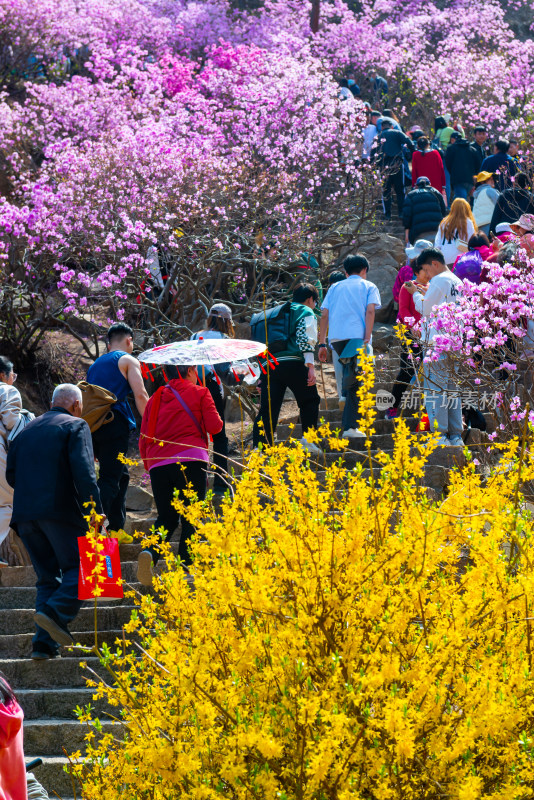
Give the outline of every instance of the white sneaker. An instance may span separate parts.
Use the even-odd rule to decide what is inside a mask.
[[[365,433],[364,433],[358,429],[354,428],[352,428],[343,432],[343,438],[366,438]]]
[[[462,437],[458,435],[454,435],[450,437],[450,445],[456,447],[464,447],[464,443]]]
[[[310,453],[314,455],[323,455],[322,450],[314,443],[307,441],[305,437],[302,437],[300,441],[302,447]]]
[[[149,587],[152,586],[153,576],[153,560],[152,555],[149,550],[144,550],[138,555],[137,578],[138,582],[145,586]]]
[[[448,438],[444,435],[439,438],[437,442],[437,446],[449,446],[452,444],[451,443]]]

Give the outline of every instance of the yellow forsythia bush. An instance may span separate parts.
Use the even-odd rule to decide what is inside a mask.
[[[534,796],[533,736],[534,552],[533,526],[519,490],[522,482],[534,477],[530,432],[526,447],[514,441],[503,449],[501,465],[490,478],[478,475],[472,461],[453,475],[447,499],[431,500],[418,484],[426,459],[435,447],[436,434],[411,434],[402,420],[396,427],[396,448],[370,476],[335,463],[317,478],[301,448],[284,446],[251,455],[232,503],[226,502],[218,518],[207,503],[192,510],[199,526],[192,593],[172,555],[167,556],[168,569],[157,582],[158,594],[137,597],[138,610],[125,630],[143,646],[120,642],[115,653],[104,650],[102,657],[115,677],[96,690],[122,717],[124,742],[116,734],[88,740],[88,762],[75,770],[83,783],[83,796],[92,800],[154,800],[230,798],[237,800],[474,800],[482,797],[512,800]],[[365,426],[372,430],[372,411],[367,404]]]

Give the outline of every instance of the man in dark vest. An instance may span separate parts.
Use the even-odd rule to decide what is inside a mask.
[[[129,481],[128,467],[119,460],[119,453],[127,454],[130,431],[136,428],[135,418],[127,400],[128,394],[133,393],[137,409],[142,416],[148,400],[148,395],[145,389],[139,361],[132,356],[133,348],[133,331],[127,324],[120,322],[112,325],[107,332],[108,352],[98,358],[88,370],[87,379],[88,383],[103,387],[117,396],[117,403],[110,407],[114,413],[114,419],[109,423],[101,427],[92,434],[94,453],[99,462],[99,474],[98,483],[103,509],[109,521],[110,532],[117,533],[120,542],[132,541],[123,530],[126,516],[125,499]]]
[[[300,412],[303,436],[301,442],[304,448],[316,455],[322,451],[316,445],[306,439],[306,432],[317,427],[320,400],[316,385],[316,379],[314,363],[314,352],[317,339],[317,319],[313,311],[317,303],[318,297],[317,289],[310,284],[301,284],[295,288],[290,309],[290,330],[286,349],[276,353],[277,364],[268,374],[262,374],[260,381],[261,398],[260,403],[260,412],[254,424],[253,433],[253,444],[255,448],[260,441],[272,444],[274,434],[287,387],[293,392]],[[263,422],[263,436],[258,423]],[[269,369],[269,365],[265,362],[265,369]]]

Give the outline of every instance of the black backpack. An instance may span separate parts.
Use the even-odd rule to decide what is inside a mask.
[[[291,302],[287,302],[281,305],[273,307],[265,312],[261,311],[251,317],[251,338],[256,341],[264,343],[268,345],[268,351],[274,354],[288,350],[291,327]]]

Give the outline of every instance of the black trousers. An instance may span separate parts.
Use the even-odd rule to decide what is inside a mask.
[[[27,549],[37,576],[36,611],[47,613],[63,626],[67,626],[77,614],[82,604],[78,597],[78,580],[80,559],[78,545],[78,537],[86,535],[82,519],[78,527],[66,522],[55,520],[36,520],[18,523],[18,533]],[[32,641],[33,649],[53,656],[60,647],[43,628],[36,626],[37,631]]]
[[[108,424],[103,426],[92,434],[94,453],[99,462],[99,472],[98,485],[103,509],[109,521],[109,528],[115,531],[124,527],[126,515],[125,499],[129,481],[129,472],[127,466],[118,460],[119,453],[127,454],[129,441],[129,427],[128,422],[122,414],[115,412],[115,418]]]
[[[155,467],[150,470],[151,485],[158,514],[155,524],[155,529],[163,528],[165,532],[163,536],[163,541],[170,539],[182,519],[182,527],[179,545],[179,556],[184,564],[191,564],[191,559],[187,545],[195,529],[193,525],[179,514],[172,504],[175,494],[175,490],[182,492],[190,482],[199,499],[204,499],[206,494],[207,476],[207,469],[208,463],[203,461],[190,461],[192,462],[176,463]],[[153,548],[149,548],[155,565],[161,555]],[[188,500],[182,496],[180,498],[189,504]]]
[[[383,200],[384,212],[387,218],[391,216],[392,200],[392,191],[395,190],[399,217],[402,213],[404,198],[404,182],[402,162],[398,161],[387,165],[387,170],[383,185]]]
[[[408,387],[415,373],[414,363],[409,357],[409,352],[403,348],[400,354],[400,368],[393,387],[392,388],[392,394],[394,398],[394,408],[399,408],[404,393]],[[414,358],[418,359],[420,356],[420,348],[416,345],[412,345],[412,351]]]
[[[274,369],[270,370],[269,377],[262,374],[260,384],[261,394],[260,411],[254,423],[253,436],[253,446],[257,446],[260,441],[273,443],[273,432],[276,428],[286,389],[289,388],[293,393],[299,408],[303,434],[308,430],[317,427],[320,401],[317,386],[307,386],[308,369],[302,360],[281,361]],[[263,434],[261,434],[258,423],[261,419],[263,423]],[[269,384],[270,386],[270,414],[269,411]]]
[[[223,422],[223,428],[219,433],[213,435],[213,464],[215,471],[213,486],[214,491],[220,491],[224,492],[228,487],[227,479],[228,471],[228,439],[225,429],[225,421],[224,417],[225,409],[225,399],[222,395],[220,388],[215,379],[209,379],[206,383],[214,402],[217,411]]]

